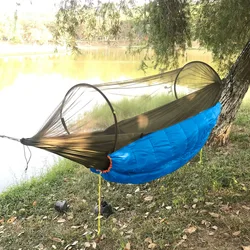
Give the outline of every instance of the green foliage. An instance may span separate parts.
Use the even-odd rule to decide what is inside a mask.
[[[85,8],[80,6],[77,0],[69,1],[67,0],[62,3],[62,5],[56,15],[56,29],[54,30],[54,34],[55,40],[57,44],[62,44],[65,42],[67,46],[73,50],[78,50],[77,47],[76,41],[77,37],[77,29],[84,19],[84,10]],[[62,34],[66,34],[64,36],[64,40],[61,39]]]
[[[202,46],[213,52],[214,58],[219,64],[222,72],[227,70],[235,60],[236,57],[249,39],[250,33],[250,23],[249,0],[216,0],[218,1],[204,0],[195,1],[187,0],[152,0],[148,1],[143,5],[136,5],[134,0],[126,1],[122,0],[115,2],[105,2],[89,0],[84,1],[76,0],[62,0],[60,7],[55,17],[55,23],[49,22],[42,25],[32,21],[21,21],[17,12],[21,9],[24,1],[17,2],[16,7],[9,17],[3,17],[0,21],[0,39],[8,40],[16,43],[27,42],[38,42],[36,37],[38,33],[42,36],[44,41],[49,41],[49,32],[53,33],[55,43],[61,45],[65,45],[71,50],[80,54],[79,44],[84,41],[104,41],[108,43],[121,39],[130,42],[130,53],[141,53],[145,56],[140,66],[143,69],[153,66],[160,69],[172,68],[178,66],[178,60],[183,54],[187,46],[189,46],[191,40],[198,40]]]
[[[101,39],[107,41],[114,39],[118,39],[121,34],[127,34],[122,38],[130,39],[130,52],[137,53],[145,52],[145,54],[142,66],[144,68],[149,66],[148,61],[152,63],[155,68],[167,68],[177,66],[178,58],[184,52],[187,42],[190,43],[189,14],[188,1],[165,0],[151,1],[143,6],[136,6],[133,1],[121,1],[118,3],[99,3],[96,7],[91,0],[82,5],[75,0],[71,1],[64,0],[62,5],[56,16],[57,22],[57,29],[55,33],[56,41],[64,40],[69,48],[77,49],[77,41],[96,39]],[[139,45],[136,50],[135,46]],[[154,53],[151,53],[152,49]]]
[[[160,69],[172,68],[178,66],[178,57],[183,54],[186,48],[187,43],[190,44],[190,36],[189,19],[190,17],[188,1],[164,0],[149,1],[149,3],[137,9],[136,13],[135,26],[137,30],[140,26],[140,33],[143,40],[142,43],[142,47],[138,49],[138,52],[146,51],[142,68],[149,66],[145,63],[148,59],[152,61],[155,68],[162,68]],[[150,50],[153,50],[153,56],[149,54]]]
[[[64,0],[63,5],[56,16],[58,31],[55,37],[60,38],[64,37],[66,44],[73,48],[77,48],[77,41],[83,40],[100,39],[107,41],[111,39],[118,39],[122,32],[122,29],[125,28],[126,39],[130,40],[130,53],[144,53],[144,59],[140,67],[144,69],[152,65],[156,68],[164,69],[178,66],[178,58],[183,55],[186,47],[190,45],[191,40],[196,39],[205,47],[213,52],[214,59],[219,62],[222,70],[227,69],[234,61],[236,56],[243,48],[245,44],[249,39],[249,35],[250,15],[248,10],[249,0],[220,0],[216,1],[202,0],[194,2],[187,0],[152,0],[140,7],[131,1],[127,2],[122,0],[117,3],[98,3],[96,6],[93,1],[87,1],[82,4],[81,2]]]
[[[128,6],[130,5],[132,1],[127,2],[123,1],[116,3],[109,2],[96,5],[93,1],[88,1],[67,0],[63,1],[59,10],[56,15],[56,28],[53,33],[54,33],[55,41],[59,43],[64,43],[71,49],[80,52],[77,42],[82,41],[100,40],[104,40],[108,42],[112,39],[117,39],[121,32],[121,28],[123,25],[123,19],[122,14],[125,13],[129,16],[130,15]]]
[[[202,0],[197,3],[196,10],[197,10],[195,28],[195,38],[199,39],[200,43],[213,52],[214,59],[219,62],[223,70],[228,69],[236,59],[235,57],[244,47],[244,46],[248,41],[250,37],[250,23],[249,0],[224,0],[214,1]]]

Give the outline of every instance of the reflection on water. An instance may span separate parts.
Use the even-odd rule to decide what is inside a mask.
[[[76,59],[66,55],[37,55],[4,57],[0,58],[0,115],[1,119],[0,128],[0,135],[6,135],[18,138],[33,136],[60,102],[69,88],[80,82],[97,83],[101,82],[135,78],[153,74],[158,72],[150,70],[145,73],[139,70],[140,61],[140,57],[128,55],[125,48],[114,48],[112,49],[91,49],[85,50],[81,56]],[[25,174],[24,170],[26,166],[24,155],[23,146],[16,142],[4,139],[0,139],[0,150],[1,154],[0,161],[1,168],[0,183],[0,191],[10,185],[19,181],[41,173],[54,163],[57,158],[52,154],[39,149],[31,148],[32,156],[27,173]],[[195,50],[188,52],[185,58],[186,61],[199,60],[211,63],[211,55],[202,51]]]

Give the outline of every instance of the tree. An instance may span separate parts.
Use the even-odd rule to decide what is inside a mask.
[[[222,112],[220,116],[219,121],[210,138],[210,142],[213,143],[225,144],[227,141],[231,126],[244,97],[249,87],[250,81],[250,14],[248,10],[249,6],[249,0],[221,0],[217,1],[203,0],[198,3],[197,20],[195,27],[195,37],[198,38],[202,45],[212,51],[215,60],[219,63],[221,71],[225,72],[229,67],[230,69],[223,80],[223,90],[221,98],[222,108]]]
[[[227,75],[223,80],[223,90],[222,95],[220,101],[222,105],[222,111],[218,121],[217,125],[213,131],[210,139],[210,143],[224,145],[228,141],[228,137],[230,133],[231,126],[234,120],[239,109],[243,99],[249,87],[250,81],[250,42],[249,40],[239,56]]]
[[[154,0],[156,1],[151,1],[140,8],[135,9],[134,27],[140,27],[141,35],[147,39],[141,40],[141,46],[137,52],[146,52],[142,64],[146,68],[149,66],[144,62],[150,60],[149,54],[153,48],[153,53],[151,61],[153,62],[153,67],[162,70],[169,68],[173,68],[178,66],[178,59],[184,52],[187,46],[191,43],[190,24],[190,9],[187,0],[180,1],[174,0]],[[130,45],[134,45],[133,40]],[[136,31],[131,33],[135,35]]]
[[[215,60],[219,62],[221,72],[229,72],[223,79],[223,89],[221,98],[222,108],[222,112],[217,126],[214,130],[210,140],[212,142],[223,144],[227,141],[231,125],[239,108],[244,96],[248,89],[250,81],[250,40],[250,23],[249,0],[198,0],[194,1],[188,0],[151,0],[146,4],[142,6],[138,6],[133,2],[127,2],[122,0],[116,4],[109,5],[108,9],[117,14],[110,16],[105,14],[109,12],[101,12],[102,4],[95,6],[92,1],[87,1],[88,5],[84,5],[76,0],[64,0],[64,4],[68,3],[67,8],[60,7],[64,17],[72,16],[72,12],[77,13],[74,9],[77,3],[77,8],[86,11],[88,6],[96,16],[95,20],[102,19],[102,30],[108,34],[112,34],[114,37],[119,35],[119,20],[123,17],[127,15],[133,23],[131,26],[131,44],[140,43],[139,52],[145,51],[145,56],[142,65],[142,69],[148,66],[144,61],[151,60],[154,66],[160,69],[164,69],[177,66],[178,59],[188,46],[192,39],[197,39],[206,48],[212,51]],[[69,36],[72,30],[76,30],[79,26],[71,26],[71,29],[61,29],[61,35]],[[110,17],[113,20],[109,22],[109,29],[105,28]],[[72,33],[70,37],[76,37],[75,33]],[[86,23],[88,19],[80,19]],[[66,20],[71,22],[68,25],[74,24],[71,20]],[[61,21],[57,18],[59,26]],[[88,8],[88,11],[83,13],[90,13]],[[93,29],[98,26],[93,25]],[[153,54],[149,53],[152,49]],[[240,54],[237,60],[237,54]]]
[[[118,3],[109,2],[101,4],[95,5],[93,1],[89,0],[85,1],[71,0],[65,0],[61,2],[59,10],[56,15],[56,24],[57,28],[54,32],[55,40],[62,44],[64,44],[70,49],[74,51],[79,51],[77,42],[80,42],[84,40],[90,40],[102,38],[107,41],[110,41],[111,39],[115,39],[119,36],[122,23],[124,16],[130,16],[130,3],[126,1]]]

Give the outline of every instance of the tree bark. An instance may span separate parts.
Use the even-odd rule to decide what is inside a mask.
[[[222,93],[220,101],[222,105],[222,110],[218,122],[211,135],[208,143],[214,145],[214,144],[219,145],[224,145],[228,142],[228,138],[232,124],[235,119],[237,112],[239,109],[245,95],[249,87],[250,81],[250,40],[248,42],[234,64],[231,68],[228,74],[225,79],[223,79],[222,89]]]

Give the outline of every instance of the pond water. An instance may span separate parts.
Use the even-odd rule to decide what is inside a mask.
[[[140,56],[134,56],[126,54],[126,48],[96,48],[90,47],[84,50],[81,56],[77,58],[73,58],[65,54],[39,54],[0,56],[0,135],[8,135],[16,138],[31,137],[37,132],[54,109],[60,102],[69,88],[76,84],[81,82],[94,83],[135,78],[158,73],[152,69],[145,73],[139,70],[140,60]],[[57,159],[55,155],[39,149],[34,148],[30,148],[32,155],[27,172],[25,172],[26,162],[24,155],[24,149],[21,143],[5,139],[0,138],[0,164],[1,168],[0,181],[0,192],[9,186],[28,179],[32,176],[36,176],[45,172],[54,164]],[[189,50],[185,58],[185,62],[200,60],[209,63],[212,61],[210,53],[199,50]],[[26,147],[26,156],[29,157],[29,152]]]

